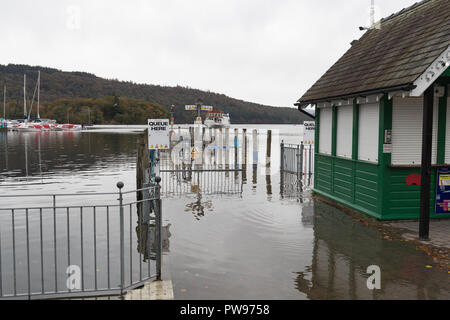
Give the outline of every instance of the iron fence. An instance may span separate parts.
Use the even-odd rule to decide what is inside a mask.
[[[157,178],[157,184],[148,185],[139,190],[123,191],[124,183],[117,183],[118,192],[106,193],[59,194],[37,195],[1,195],[0,199],[10,198],[19,201],[30,198],[51,198],[51,204],[28,207],[0,208],[0,299],[32,299],[90,297],[112,295],[123,295],[125,291],[141,286],[148,280],[161,278],[162,241],[161,237],[162,209],[159,183],[161,179]],[[104,198],[101,204],[86,204],[88,196]],[[66,205],[58,205],[59,198],[64,198]]]
[[[294,175],[297,180],[297,185],[300,192],[304,190],[305,187],[311,187],[313,183],[314,165],[314,149],[312,144],[304,145],[302,141],[299,145],[290,144],[286,144],[282,140],[280,155],[281,155],[280,164],[280,169],[282,177],[287,174]]]

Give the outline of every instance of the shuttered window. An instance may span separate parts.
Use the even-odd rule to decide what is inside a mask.
[[[399,98],[395,97],[393,103],[392,128],[392,154],[391,163],[394,165],[421,165],[423,114],[423,97],[415,98]],[[437,153],[438,109],[438,99],[436,98],[434,103],[433,122],[432,162],[436,165]]]
[[[326,154],[331,154],[332,134],[332,108],[324,108],[320,110],[320,118],[319,141],[319,153]]]
[[[342,106],[337,108],[337,131],[336,144],[337,142],[336,151],[336,155],[340,157],[348,158],[352,158],[352,149],[353,115],[353,106]]]
[[[379,103],[360,104],[359,108],[359,117],[358,140],[358,159],[363,161],[378,162],[379,120]]]
[[[448,98],[447,101],[447,105],[446,124],[446,135],[445,154],[445,162],[446,164],[450,164],[450,98]]]

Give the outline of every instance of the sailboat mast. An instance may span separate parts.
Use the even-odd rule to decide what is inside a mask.
[[[6,85],[4,85],[4,97],[3,101],[4,103],[3,102],[4,108],[4,119],[6,119]]]
[[[40,99],[40,71],[38,71],[38,88],[37,105],[37,118],[40,119],[39,109]]]
[[[27,116],[26,101],[26,74],[24,74],[24,86],[23,90],[24,94],[24,119],[27,120]]]

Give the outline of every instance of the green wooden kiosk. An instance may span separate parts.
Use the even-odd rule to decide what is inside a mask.
[[[450,168],[450,0],[426,0],[418,3],[386,18],[367,30],[359,40],[353,42],[351,47],[296,103],[300,110],[312,105],[316,108],[316,131],[314,192],[320,195],[381,220],[408,219],[418,219],[420,211],[421,169],[424,110],[432,110],[432,156],[430,212],[430,218],[450,218],[450,196],[446,192],[450,187],[450,176],[445,174],[445,170]],[[431,109],[425,109],[426,101]]]

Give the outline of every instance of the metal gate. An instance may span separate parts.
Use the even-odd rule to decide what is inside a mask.
[[[280,164],[280,169],[283,182],[285,179],[292,180],[292,177],[295,177],[296,188],[298,192],[301,192],[308,188],[312,187],[313,183],[314,161],[314,148],[312,144],[304,145],[302,141],[299,145],[290,144],[286,144],[282,140],[280,155],[281,155]]]
[[[137,190],[123,191],[124,183],[117,183],[118,192],[106,193],[55,194],[39,195],[0,195],[2,202],[21,202],[20,207],[0,208],[0,299],[46,299],[123,295],[125,291],[141,286],[148,280],[161,278],[162,241],[161,236],[162,207],[159,183]],[[27,206],[26,202],[31,199],[36,206]]]

